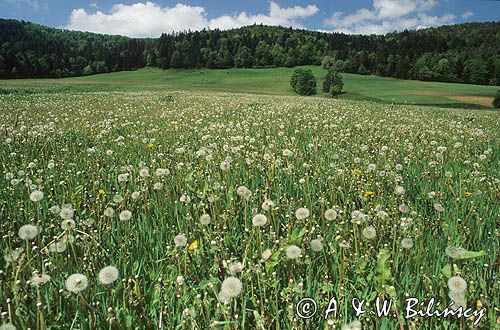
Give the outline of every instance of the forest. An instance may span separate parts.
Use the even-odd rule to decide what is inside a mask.
[[[0,78],[62,77],[86,75],[98,73],[132,70],[143,67],[179,68],[291,67],[305,65],[319,65],[325,56],[333,57],[338,70],[342,72],[431,81],[500,85],[500,22],[459,24],[426,29],[389,33],[385,35],[348,35],[340,33],[329,33],[272,26],[254,25],[225,31],[217,30],[188,31],[162,35],[158,38],[141,39],[66,30],[47,27],[24,21],[0,19]]]

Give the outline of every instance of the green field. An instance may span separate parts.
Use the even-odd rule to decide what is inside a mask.
[[[458,330],[472,328],[477,320],[478,329],[494,329],[498,324],[499,288],[498,271],[500,140],[498,114],[491,111],[446,111],[427,107],[311,97],[164,90],[191,87],[196,80],[200,89],[220,88],[238,90],[248,85],[225,71],[207,73],[144,70],[133,72],[49,81],[58,85],[91,84],[86,93],[64,88],[51,93],[12,93],[0,95],[1,141],[0,217],[1,251],[0,293],[1,329],[100,329],[212,329],[229,330],[252,329],[381,329]],[[468,308],[485,314],[472,319],[451,317],[405,318],[406,300],[411,296],[423,302],[435,297],[443,309],[455,300],[454,308]],[[394,299],[388,318],[376,316],[376,299]],[[286,78],[266,79],[270,92],[287,94]],[[353,298],[366,301],[365,314],[358,318],[350,304]],[[322,315],[334,296],[339,304],[338,314]],[[317,314],[299,302],[305,297],[316,299]],[[395,84],[393,80],[345,75],[347,79],[370,79]],[[94,84],[109,84],[111,91],[92,91]],[[253,90],[258,93],[260,79],[254,77]],[[488,88],[467,86],[479,93]],[[253,71],[256,75],[274,71]]]
[[[47,89],[53,87],[62,88],[68,90],[129,90],[191,90],[235,92],[280,95],[293,95],[294,93],[289,86],[289,79],[294,69],[287,68],[211,70],[207,69],[193,70],[162,70],[154,68],[145,68],[140,70],[72,78],[52,79],[0,80],[0,88],[25,88],[38,87]],[[380,77],[349,74],[342,74],[345,85],[343,94],[338,98],[356,100],[367,100],[386,103],[427,105],[456,108],[469,108],[482,109],[491,108],[491,102],[498,87],[488,86],[414,81]],[[325,72],[321,67],[311,67],[320,84],[319,89],[321,91],[321,79]]]

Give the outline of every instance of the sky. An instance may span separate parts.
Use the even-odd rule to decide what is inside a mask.
[[[235,0],[153,0],[149,1],[101,0],[84,1],[80,0],[0,0],[0,18],[12,18],[25,20],[53,27],[110,34],[118,34],[133,37],[157,37],[165,32],[210,29],[229,29],[254,24],[277,25],[323,31],[362,34],[380,34],[407,29],[416,29],[456,23],[500,20],[500,1],[496,0],[295,0],[291,1],[277,0],[270,1],[266,0],[241,1]]]

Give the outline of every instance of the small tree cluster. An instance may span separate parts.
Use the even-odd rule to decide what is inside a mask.
[[[290,84],[292,89],[296,92],[301,95],[313,95],[317,94],[317,83],[313,73],[310,69],[306,69],[298,68],[294,72],[291,78]]]
[[[344,84],[341,76],[336,69],[335,66],[330,66],[328,69],[327,73],[324,78],[323,85],[323,92],[328,93],[329,93],[331,97],[334,97],[342,93],[343,86]]]

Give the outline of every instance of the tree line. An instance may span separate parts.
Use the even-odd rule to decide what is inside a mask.
[[[500,85],[500,22],[482,23],[471,23],[380,35],[349,35],[270,26],[255,25],[229,30],[207,30],[164,34],[159,38],[141,39],[56,29],[18,20],[0,20],[0,74],[1,78],[26,77],[57,77],[74,76],[134,69],[146,66],[167,68],[208,68],[291,67],[305,65],[320,65],[323,58],[328,57],[339,71],[360,74],[369,74],[406,79]]]

